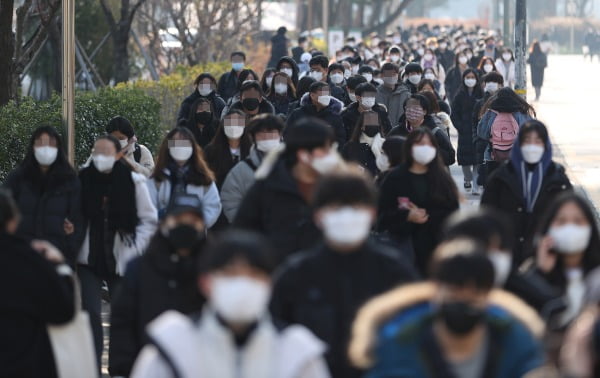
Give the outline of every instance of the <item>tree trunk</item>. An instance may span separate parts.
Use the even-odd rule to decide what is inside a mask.
[[[48,40],[52,49],[52,55],[54,63],[54,75],[52,79],[53,90],[60,94],[62,91],[62,32],[62,26],[59,26],[59,20],[57,16],[48,26],[47,30],[48,34]]]
[[[13,59],[15,44],[12,28],[12,23],[14,4],[14,0],[0,0],[0,51],[2,52],[0,55],[0,106],[9,102],[15,95],[13,91],[14,86],[12,82],[13,64]]]
[[[113,68],[115,84],[128,81],[130,73],[128,55],[129,27],[121,28],[113,33]]]

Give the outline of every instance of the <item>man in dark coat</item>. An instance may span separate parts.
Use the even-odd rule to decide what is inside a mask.
[[[253,80],[243,83],[240,89],[240,100],[232,104],[230,108],[226,109],[226,113],[228,113],[232,110],[240,110],[246,114],[248,118],[260,114],[275,114],[275,107],[265,98],[261,87],[258,81]],[[226,114],[223,114],[223,119]]]
[[[285,149],[279,157],[264,162],[256,176],[257,180],[247,193],[243,200],[233,223],[234,227],[260,232],[270,240],[277,254],[274,259],[281,263],[291,253],[311,247],[320,240],[320,234],[314,224],[309,203],[315,185],[320,176],[337,168],[341,161],[336,151],[331,148],[335,139],[331,127],[318,119],[308,118],[288,126],[284,137]]]
[[[183,101],[178,112],[177,121],[179,122],[182,118],[190,122],[190,112],[192,105],[198,99],[202,97],[207,98],[211,103],[214,109],[216,119],[220,119],[222,112],[225,107],[226,103],[219,95],[216,90],[217,88],[217,84],[214,78],[209,74],[203,73],[197,77],[194,83],[196,90],[187,97]],[[210,92],[208,92],[208,88],[199,88],[207,84],[200,84],[204,79],[208,79],[212,82],[211,84]]]
[[[346,99],[347,95],[344,89],[332,83],[329,74],[329,59],[323,55],[319,55],[315,56],[309,61],[310,71],[309,75],[319,82],[323,82],[329,85],[330,89],[330,95],[337,99],[343,103]]]
[[[238,91],[238,77],[239,73],[243,70],[246,61],[246,57],[245,52],[237,51],[232,53],[230,57],[232,65],[232,70],[229,72],[223,74],[220,78],[218,84],[218,93],[221,98],[226,102],[232,97],[234,97]]]
[[[285,36],[287,29],[282,26],[277,31],[276,35],[271,38],[271,58],[269,62],[268,67],[275,67],[280,58],[289,55],[288,50],[288,45],[289,41]]]
[[[306,52],[308,46],[308,42],[307,37],[303,36],[302,36],[298,38],[298,46],[292,48],[292,56],[294,60],[297,64],[301,64],[301,57],[304,52]]]
[[[398,285],[415,280],[417,276],[413,268],[387,248],[367,238],[376,212],[376,191],[371,181],[357,173],[336,173],[322,179],[316,189],[313,204],[315,221],[323,232],[324,243],[289,258],[275,276],[271,307],[273,315],[287,323],[304,325],[329,346],[326,358],[333,377],[356,378],[364,373],[350,366],[347,356],[352,322],[359,308],[371,298]]]
[[[183,194],[175,197],[170,205],[160,228],[152,240],[145,254],[130,262],[120,290],[114,298],[111,316],[109,366],[110,376],[129,376],[137,355],[147,341],[145,329],[148,323],[167,310],[176,310],[186,314],[200,311],[204,301],[197,289],[196,280],[196,262],[204,243],[204,226],[202,204],[197,196]]]
[[[387,110],[375,101],[377,93],[377,89],[371,83],[364,83],[357,86],[355,90],[356,101],[352,103],[342,111],[341,115],[343,120],[345,130],[348,139],[351,137],[359,117],[362,112],[370,110],[378,113],[380,122],[385,135],[392,129]]]

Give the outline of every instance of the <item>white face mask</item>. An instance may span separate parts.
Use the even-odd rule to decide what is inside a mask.
[[[123,149],[129,144],[129,143],[128,139],[123,139],[121,140],[120,138],[119,142],[122,150]]]
[[[217,313],[221,316],[228,322],[235,324],[246,324],[254,322],[267,312],[267,307],[271,292],[271,289],[268,284],[257,280],[245,277],[216,277],[212,279],[212,287],[210,297],[210,302]]]
[[[213,90],[210,84],[200,84],[198,87],[198,91],[201,96],[208,96],[211,92],[212,94]]]
[[[184,162],[189,160],[193,153],[193,148],[190,146],[171,146],[170,148],[169,146],[169,151],[170,155],[175,161]]]
[[[341,84],[344,79],[344,75],[340,73],[338,73],[330,75],[330,80],[331,78],[332,83],[337,84]]]
[[[224,126],[224,132],[226,136],[230,139],[240,139],[244,132],[245,127],[243,126]]]
[[[491,72],[493,69],[493,65],[489,64],[485,64],[483,67],[484,71],[487,73]]]
[[[420,57],[421,56],[424,54],[424,50],[423,48],[419,48],[418,50],[417,48],[417,53]]]
[[[582,253],[588,247],[592,231],[591,226],[582,226],[570,223],[559,226],[551,227],[549,233],[554,243],[552,249],[563,254],[571,254]]]
[[[415,161],[420,164],[424,165],[428,165],[432,161],[433,161],[436,156],[437,151],[434,147],[427,145],[416,145],[412,147],[412,156]]]
[[[321,220],[325,238],[329,241],[339,245],[348,246],[355,246],[365,241],[369,234],[372,223],[372,215],[368,210],[362,209],[357,209],[349,206],[345,206],[335,210],[331,210],[324,212]]]
[[[433,55],[431,54],[425,54],[423,58],[425,59],[423,60],[429,61],[433,59]]]
[[[435,75],[432,73],[429,72],[424,75],[425,80],[426,79],[431,80],[435,80]]]
[[[273,77],[272,76],[267,78],[266,77],[265,82],[268,88],[270,88],[273,80]]]
[[[232,69],[236,71],[237,72],[241,71],[244,67],[244,63],[242,62],[234,62],[236,63],[232,63]]]
[[[311,77],[317,81],[321,81],[321,80],[323,76],[322,72],[318,71],[311,71],[310,73],[310,77]]]
[[[337,153],[333,150],[329,152],[329,153],[322,157],[313,158],[309,163],[313,169],[321,175],[329,173],[336,169],[339,166],[341,159]]]
[[[361,99],[361,103],[363,107],[371,109],[375,104],[375,98],[373,97],[364,97]]]
[[[524,159],[526,163],[531,164],[536,164],[540,162],[542,158],[545,151],[545,147],[533,144],[525,144],[521,146],[521,151]]]
[[[390,55],[390,59],[393,63],[397,63],[400,59],[400,55],[394,54],[392,55]]]
[[[440,43],[439,47],[441,48],[439,49],[446,49],[447,47],[447,43]]]
[[[94,165],[99,172],[104,173],[111,171],[116,161],[114,156],[110,156],[101,154],[98,154],[93,156],[92,160]]]
[[[512,258],[511,254],[503,251],[491,251],[488,255],[488,257],[491,261],[494,267],[495,275],[495,285],[499,287],[503,287],[511,271],[512,262]]]
[[[467,63],[468,60],[466,56],[460,56],[458,59],[459,64],[463,64],[463,65]]]
[[[367,83],[371,82],[373,77],[372,74],[368,73],[365,73],[361,75],[367,80]]]
[[[280,72],[285,74],[291,78],[293,74],[293,70],[290,68],[283,68],[279,70],[281,71]]]
[[[331,96],[329,95],[321,95],[323,96],[318,96],[318,100],[317,98],[318,103],[324,106],[328,106],[329,105],[331,100]]]
[[[421,80],[422,76],[419,74],[412,74],[414,75],[409,75],[408,80],[409,78],[409,82],[415,85],[417,85]]]
[[[465,78],[464,82],[467,87],[469,88],[473,88],[477,84],[477,80],[475,79],[473,79]]]
[[[504,53],[502,56],[504,61],[507,61],[511,60],[512,56],[510,53]]]
[[[286,94],[288,90],[287,84],[281,83],[276,83],[274,87],[276,93],[279,94]]]
[[[261,140],[256,142],[256,147],[259,151],[267,153],[273,150],[279,146],[281,144],[280,139],[270,139],[266,140]]]
[[[38,163],[42,166],[48,166],[52,165],[55,161],[57,157],[57,153],[58,151],[57,147],[47,146],[40,147],[34,147],[34,156]]]
[[[471,53],[467,53],[466,56],[468,60],[472,59],[473,58],[473,54]]]
[[[394,76],[390,77],[390,76],[385,77],[385,75],[382,80],[386,85],[393,86],[397,84],[398,80],[398,78]]]
[[[496,92],[498,90],[499,84],[495,82],[489,82],[485,84],[485,92],[492,93]]]
[[[348,92],[349,97],[352,102],[355,102],[356,101],[356,97],[355,93]]]
[[[377,156],[376,161],[376,165],[378,169],[382,172],[386,171],[390,168],[390,164],[388,156],[384,153],[382,153]]]
[[[344,73],[344,78],[349,79],[347,78],[351,77],[352,73],[351,70],[345,70]]]

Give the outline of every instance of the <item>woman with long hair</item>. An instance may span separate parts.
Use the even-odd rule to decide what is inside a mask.
[[[226,104],[224,100],[217,92],[217,82],[214,76],[207,72],[199,74],[194,83],[195,91],[182,102],[177,118],[178,123],[181,119],[186,119],[190,113],[190,108],[193,103],[200,98],[208,99],[211,102],[216,118],[219,119]]]
[[[382,145],[384,141],[382,123],[377,112],[369,110],[362,112],[359,116],[351,137],[349,141],[344,146],[341,152],[344,159],[358,163],[362,167],[369,172],[374,178],[379,172],[376,162],[377,158],[382,154]]]
[[[286,73],[278,72],[273,75],[273,80],[272,85],[266,93],[266,97],[275,108],[275,114],[281,116],[284,120],[290,109],[290,104],[297,99],[295,87],[290,77]]]
[[[206,147],[214,137],[219,123],[219,117],[216,113],[213,104],[206,98],[198,98],[191,106],[185,127],[189,129],[193,134],[197,143],[202,147]]]
[[[540,43],[536,39],[532,44],[527,62],[530,66],[531,70],[531,76],[532,86],[534,87],[536,96],[534,100],[538,101],[541,94],[541,88],[543,84],[544,78],[544,72],[547,65],[547,56],[541,49]]]

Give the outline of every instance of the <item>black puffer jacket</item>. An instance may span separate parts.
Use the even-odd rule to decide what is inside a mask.
[[[452,110],[451,119],[454,126],[458,132],[458,140],[457,157],[459,165],[473,165],[478,163],[475,148],[475,143],[473,139],[473,132],[472,128],[473,122],[473,110],[476,102],[479,98],[475,91],[470,95],[463,87],[455,97],[452,103]]]
[[[319,111],[315,105],[313,105],[310,99],[310,95],[307,93],[301,98],[301,106],[292,112],[289,116],[286,122],[288,126],[293,124],[298,121],[310,117],[318,118],[327,123],[332,127],[338,144],[338,148],[341,149],[346,142],[347,138],[342,118],[340,114],[343,107],[343,103],[335,98],[332,97],[328,106]],[[285,138],[285,130],[284,132],[284,140]]]
[[[202,97],[207,98],[212,104],[214,108],[215,114],[215,118],[219,119],[225,106],[225,102],[215,91],[211,92],[208,96],[201,96],[197,90],[196,90],[186,98],[182,103],[178,112],[177,121],[184,119],[189,121],[190,112],[192,104],[197,100]]]
[[[74,266],[76,258],[85,235],[85,227],[81,210],[81,185],[79,180],[75,175],[69,176],[50,176],[46,179],[39,177],[34,180],[26,176],[24,169],[18,168],[11,172],[4,183],[4,187],[8,188],[12,193],[21,213],[21,220],[17,234],[27,240],[38,239],[47,240],[61,251],[70,265]],[[74,224],[74,233],[67,235],[64,230],[65,218]]]
[[[359,106],[358,102],[353,102],[344,109],[341,113],[347,137],[349,139],[352,135],[357,122],[360,115]],[[387,110],[381,105],[376,103],[373,107],[372,110],[378,113],[380,121],[384,131],[384,135],[388,133],[392,128]]]
[[[239,89],[238,76],[238,72],[232,69],[230,72],[226,72],[219,78],[218,83],[218,95],[226,102],[231,98],[235,96]]]
[[[376,158],[369,144],[365,143],[351,141],[346,143],[342,150],[342,155],[345,160],[355,162],[357,163],[366,170],[374,177],[379,173],[376,163]]]

